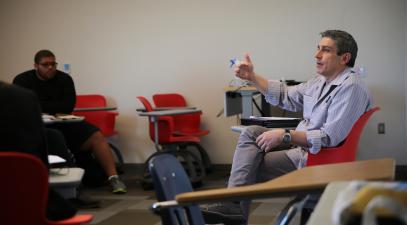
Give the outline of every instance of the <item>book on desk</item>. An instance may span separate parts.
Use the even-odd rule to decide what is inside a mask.
[[[257,125],[269,128],[273,128],[292,127],[296,127],[298,124],[302,119],[300,118],[279,117],[265,117],[251,116],[248,118],[241,118],[241,125],[249,126],[250,125]]]

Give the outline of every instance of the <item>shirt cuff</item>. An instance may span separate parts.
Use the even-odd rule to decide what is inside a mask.
[[[312,154],[317,154],[321,149],[322,142],[322,138],[326,137],[326,133],[325,135],[321,130],[309,130],[311,131],[306,131],[307,141],[310,147],[309,147],[308,151]]]

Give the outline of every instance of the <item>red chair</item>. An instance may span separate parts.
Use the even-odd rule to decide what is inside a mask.
[[[108,138],[117,135],[117,131],[114,130],[115,126],[115,120],[119,113],[110,111],[82,111],[78,112],[73,112],[74,115],[83,116],[87,122],[99,128],[101,132],[104,136]],[[107,107],[107,103],[106,98],[102,95],[92,94],[87,95],[76,95],[76,102],[75,109],[86,108],[100,108]],[[113,144],[110,141],[109,144],[116,157],[118,161],[118,165],[117,165],[119,172],[123,172],[122,166],[123,168],[124,161],[119,149]]]
[[[343,143],[343,144],[337,147],[326,148],[322,148],[321,151],[316,154],[308,154],[307,162],[307,166],[320,165],[325,164],[345,162],[355,161],[360,137],[364,127],[371,116],[376,111],[380,110],[380,107],[375,107],[366,112],[356,121],[347,137]]]
[[[209,134],[208,130],[200,130],[201,120],[201,112],[197,113],[186,114],[173,116],[172,115],[174,122],[174,134],[179,135],[190,135],[194,136],[199,137]],[[153,95],[153,100],[157,108],[158,107],[187,107],[186,101],[184,97],[177,93],[167,93],[163,94],[157,94]],[[196,146],[199,149],[206,171],[209,172],[212,170],[212,164],[208,155],[205,150],[201,145],[197,143]]]
[[[98,127],[105,136],[108,137],[118,134],[114,129],[115,125],[115,120],[118,115],[118,112],[106,111],[84,111],[82,112],[74,112],[75,115],[84,116],[86,121]],[[91,94],[89,95],[76,95],[76,102],[75,109],[86,108],[96,108],[101,107],[99,108],[107,107],[107,103],[105,97],[102,95]]]
[[[31,224],[40,225],[77,225],[90,222],[93,218],[91,214],[79,215],[64,220],[56,221],[51,221],[46,218],[46,210],[48,194],[48,171],[43,162],[33,155],[16,152],[0,152],[0,179],[4,182],[0,187],[0,197],[1,201],[0,220],[0,224],[15,225]]]
[[[175,130],[176,134],[181,135],[203,136],[208,134],[210,132],[207,130],[201,130],[200,127],[201,116],[201,112],[196,113],[181,115],[174,116],[174,122]],[[157,94],[153,95],[153,100],[156,107],[187,107],[185,99],[182,95],[175,93],[169,93],[167,94]]]
[[[156,152],[147,159],[145,165],[145,177],[147,177],[143,185],[148,186],[152,183],[151,178],[148,173],[148,161],[157,154],[168,153],[175,155],[180,158],[184,161],[185,166],[190,178],[191,182],[198,185],[206,174],[205,168],[200,158],[194,153],[190,151],[187,147],[190,146],[196,146],[200,154],[202,154],[199,145],[200,139],[197,137],[189,135],[182,135],[182,136],[174,134],[174,124],[173,117],[169,116],[162,116],[158,118],[158,144],[163,147],[160,149],[158,148]],[[144,105],[146,112],[152,112],[153,108],[150,103],[146,98],[142,96],[138,96],[139,101]],[[155,143],[155,138],[154,121],[153,123],[149,117],[149,131],[150,139]]]
[[[347,137],[341,145],[336,147],[323,148],[316,154],[308,153],[307,162],[306,166],[315,166],[319,165],[355,161],[356,159],[356,154],[358,147],[360,137],[364,127],[372,114],[380,109],[379,107],[375,107],[364,113],[355,123],[352,128]],[[300,194],[293,200],[288,203],[281,215],[278,219],[278,221],[286,220],[287,224],[294,216],[297,211],[301,211],[301,221],[307,221],[312,212],[320,198],[320,194],[309,194],[304,196]]]

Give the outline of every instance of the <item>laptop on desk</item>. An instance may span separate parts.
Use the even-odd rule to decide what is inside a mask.
[[[269,128],[285,128],[296,127],[301,120],[301,118],[278,117],[262,117],[252,116],[248,118],[242,118],[241,121],[241,125],[249,126],[250,125],[257,125]]]

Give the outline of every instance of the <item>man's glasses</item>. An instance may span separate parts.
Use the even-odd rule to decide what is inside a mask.
[[[43,67],[47,68],[51,67],[55,67],[59,64],[56,62],[51,62],[47,63],[39,63],[39,65],[41,65]]]

